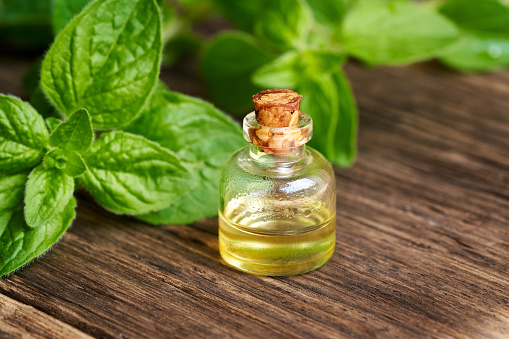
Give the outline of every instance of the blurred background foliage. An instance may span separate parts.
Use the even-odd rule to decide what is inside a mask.
[[[302,109],[313,117],[315,130],[311,145],[326,155],[335,164],[345,168],[353,164],[356,154],[357,112],[354,96],[342,67],[349,58],[354,58],[371,67],[382,65],[403,65],[432,59],[436,59],[449,68],[463,72],[493,72],[509,67],[509,0],[453,0],[439,1],[381,0],[158,0],[163,22],[164,57],[163,66],[168,68],[184,58],[195,58],[211,101],[227,113],[241,117],[251,109],[251,96],[261,90],[268,88],[289,88],[303,94]],[[45,52],[58,32],[91,0],[0,0],[0,47],[4,54]],[[30,86],[39,75],[36,61],[26,77],[27,91],[33,105],[39,105],[41,92]],[[206,22],[219,19],[225,29],[218,33],[207,28]]]

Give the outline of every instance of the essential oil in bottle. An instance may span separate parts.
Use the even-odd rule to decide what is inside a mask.
[[[335,177],[331,165],[319,152],[305,146],[312,136],[312,119],[300,110],[301,95],[289,90],[273,90],[262,91],[253,97],[255,111],[245,116],[243,124],[244,138],[252,144],[237,151],[224,165],[221,174],[219,216],[219,245],[221,256],[226,263],[240,270],[254,274],[273,276],[292,275],[311,271],[325,264],[333,254],[335,246],[335,216],[336,208]]]

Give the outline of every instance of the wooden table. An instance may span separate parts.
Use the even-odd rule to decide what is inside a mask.
[[[337,250],[328,264],[314,272],[298,276],[278,278],[253,276],[236,271],[223,265],[218,252],[217,219],[204,220],[193,225],[152,227],[129,217],[115,215],[100,208],[89,198],[79,198],[78,216],[69,232],[53,250],[21,271],[0,282],[0,337],[15,336],[85,338],[89,336],[109,338],[159,338],[182,337],[215,338],[277,338],[284,337],[405,338],[434,337],[509,338],[509,71],[491,75],[463,75],[451,72],[435,64],[422,64],[409,67],[368,70],[351,63],[346,69],[356,93],[360,112],[359,154],[355,166],[347,170],[336,168],[338,201],[337,232]],[[197,95],[206,93],[189,63],[163,72],[162,77],[173,89]],[[21,76],[28,62],[3,58],[0,62],[0,92],[22,95]]]

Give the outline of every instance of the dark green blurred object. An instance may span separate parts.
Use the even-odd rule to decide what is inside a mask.
[[[53,39],[53,34],[51,26],[51,1],[47,0],[0,0],[0,44],[10,49],[31,50],[35,50],[48,47]]]
[[[262,89],[261,87],[256,85],[251,82],[251,76],[256,69],[273,59],[273,56],[257,44],[257,42],[254,38],[247,34],[239,32],[233,33],[226,33],[218,35],[205,49],[202,54],[201,71],[211,97],[220,107],[231,113],[235,113],[239,114],[243,113],[252,106],[251,101],[252,96]]]
[[[52,19],[53,29],[55,36],[69,23],[71,19],[81,11],[91,0],[52,0],[53,7],[52,14]]]

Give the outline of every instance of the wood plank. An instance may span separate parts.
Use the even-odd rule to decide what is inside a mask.
[[[80,331],[39,311],[33,307],[25,305],[0,294],[0,338],[57,338],[55,337],[67,338],[86,339],[91,337]]]
[[[78,217],[69,233],[51,252],[22,271],[0,282],[0,292],[95,337],[199,337],[306,337],[383,338],[454,337],[509,338],[509,158],[509,85],[509,71],[486,76],[456,74],[432,64],[370,70],[351,64],[346,68],[355,90],[361,114],[358,161],[351,170],[336,169],[338,188],[337,250],[328,264],[314,272],[294,277],[272,278],[247,275],[224,266],[219,256],[217,242],[217,219],[204,220],[193,225],[152,227],[130,218],[111,214],[99,208],[87,197],[79,198]],[[162,77],[176,90],[205,93],[197,82],[180,82],[187,74],[197,80],[194,70],[165,71]]]

